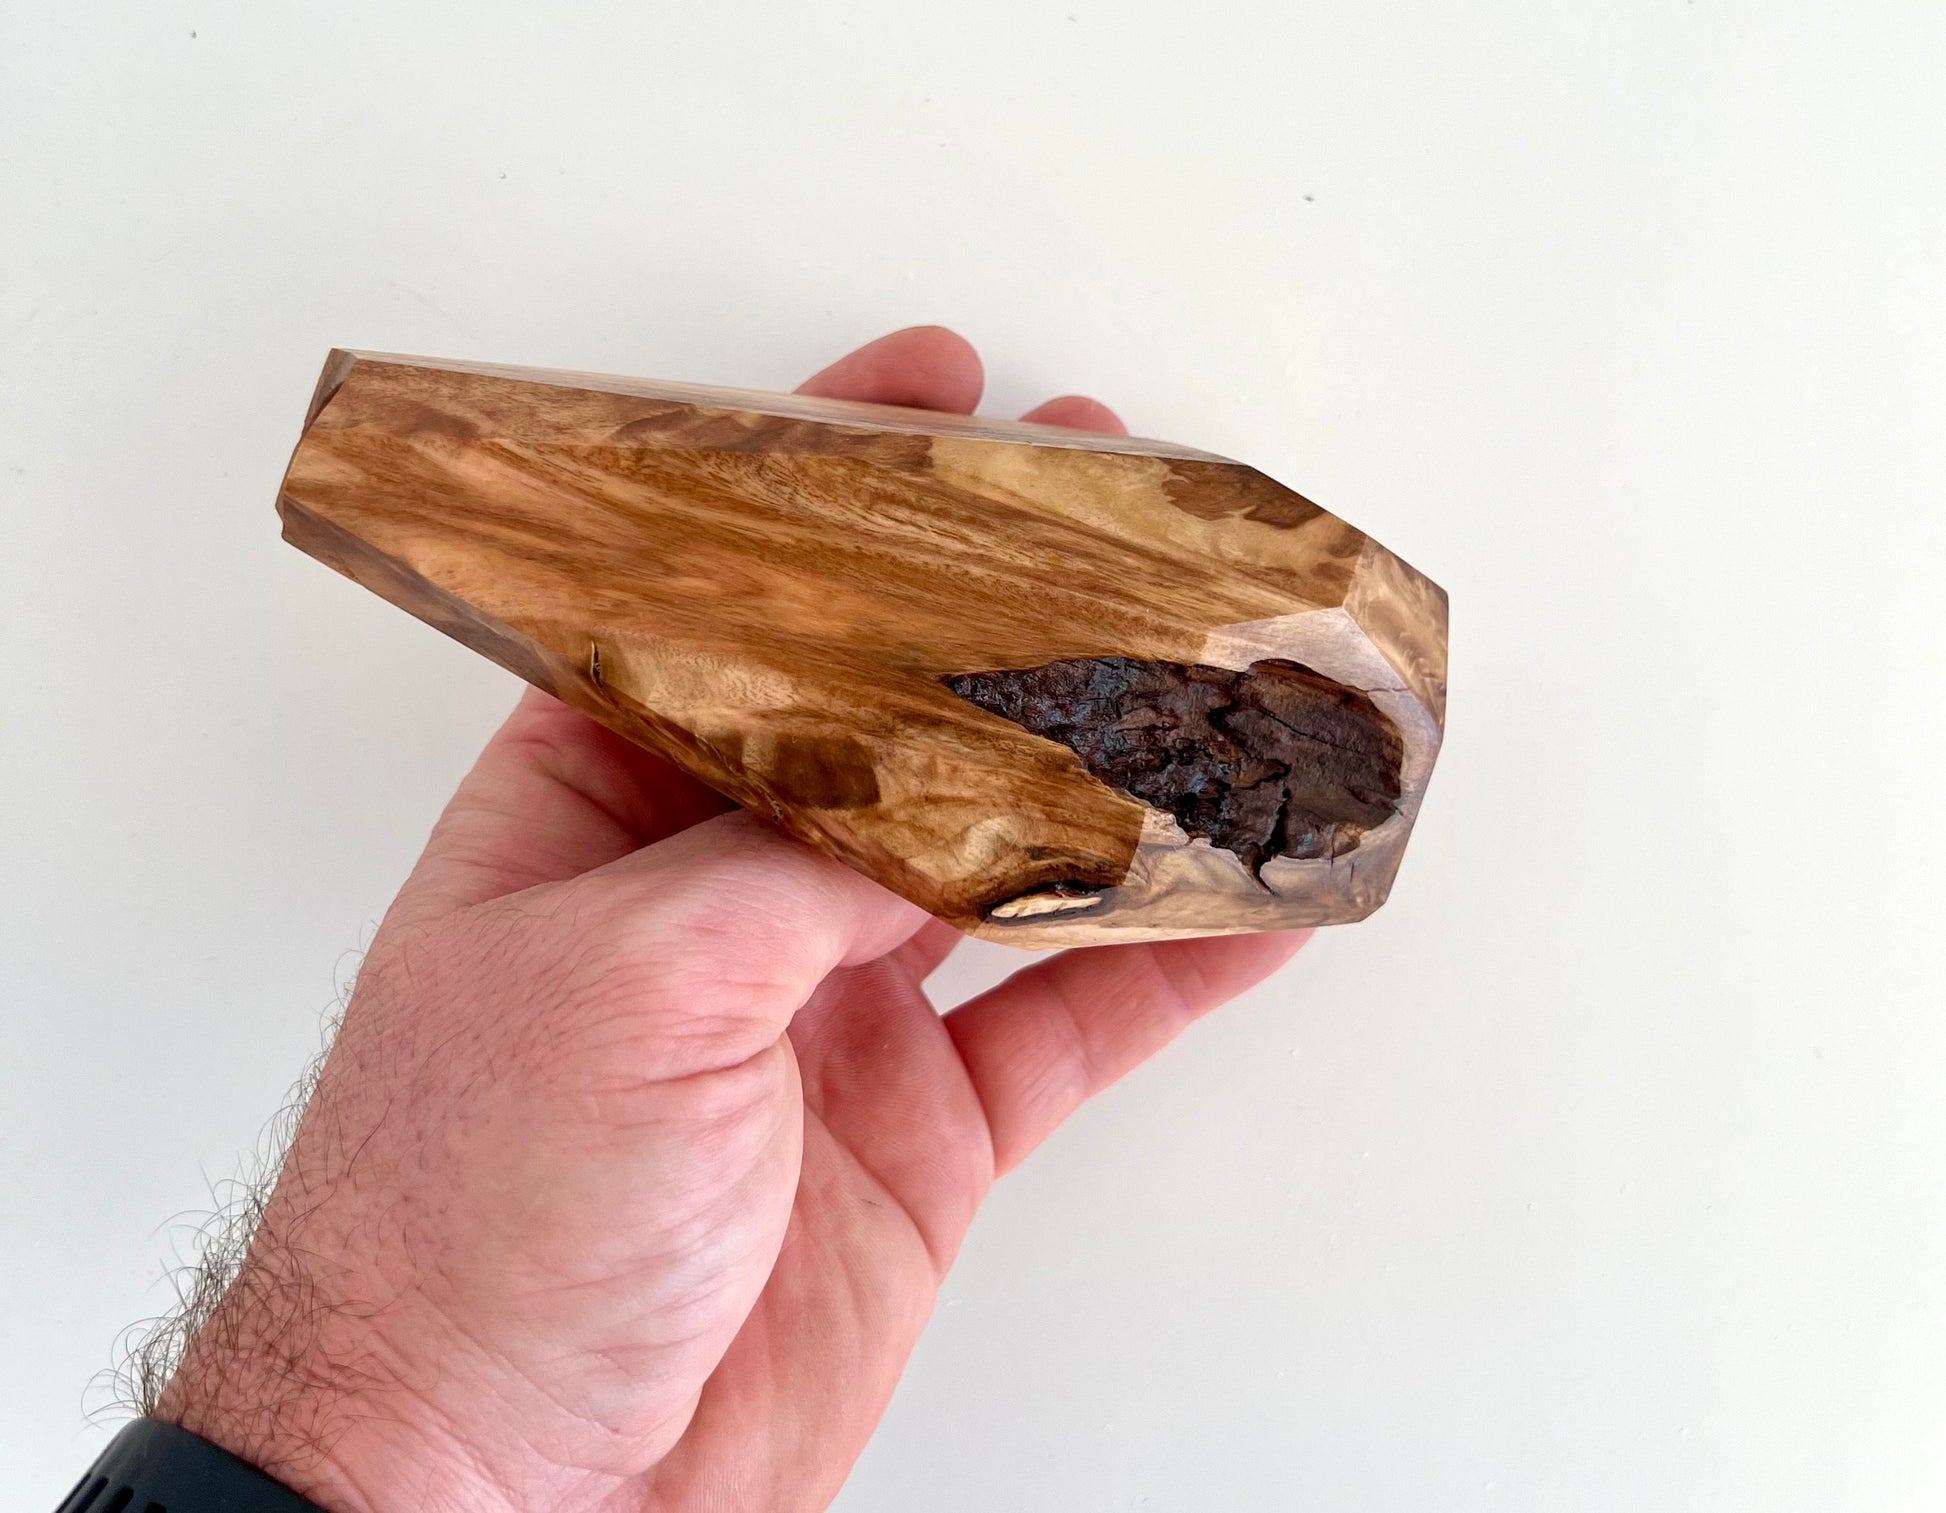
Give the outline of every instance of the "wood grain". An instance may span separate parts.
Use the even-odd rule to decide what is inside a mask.
[[[1388,893],[1441,738],[1445,696],[1445,593],[1353,527],[1247,466],[1163,443],[864,404],[351,352],[332,353],[278,499],[287,540],[964,930],[1032,947],[1338,923],[1368,914]]]

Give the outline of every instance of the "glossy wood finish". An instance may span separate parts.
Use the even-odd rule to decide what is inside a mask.
[[[1354,528],[1246,466],[1164,443],[844,402],[338,351],[329,362],[278,500],[287,540],[964,930],[1038,947],[1342,922],[1368,914],[1388,893],[1440,741],[1445,701],[1445,593]]]

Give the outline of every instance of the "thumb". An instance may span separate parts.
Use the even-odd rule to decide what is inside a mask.
[[[533,891],[559,894],[548,914],[572,931],[581,970],[594,964],[603,981],[603,999],[619,992],[637,1014],[651,1014],[668,1035],[657,1076],[679,1076],[739,1062],[774,1042],[827,975],[839,967],[870,961],[904,944],[929,920],[924,911],[745,811],[712,818],[575,879]]]

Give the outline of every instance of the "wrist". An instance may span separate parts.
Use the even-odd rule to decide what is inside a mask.
[[[499,1513],[524,1504],[509,1496],[476,1452],[415,1385],[405,1357],[371,1323],[320,1302],[307,1282],[246,1266],[187,1349],[181,1365],[160,1395],[152,1415],[208,1440],[332,1513],[394,1513],[403,1506],[439,1513]]]

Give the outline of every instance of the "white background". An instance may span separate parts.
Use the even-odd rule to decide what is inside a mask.
[[[840,1510],[1904,1510],[1946,1506],[1946,998],[1939,977],[1946,639],[1946,11],[1933,0],[1364,0],[1354,3],[415,4],[10,0],[0,42],[0,1486],[11,1506],[50,1507],[102,1440],[84,1391],[126,1324],[165,1305],[167,1261],[272,1112],[441,801],[515,693],[509,677],[279,543],[271,500],[329,344],[784,388],[855,342],[914,320],[954,323],[989,354],[993,412],[1080,388],[1120,406],[1136,429],[1249,459],[1352,519],[1449,587],[1454,609],[1451,734],[1394,899],[1095,1104],[995,1195]],[[989,946],[948,969],[953,998],[1018,961]]]

